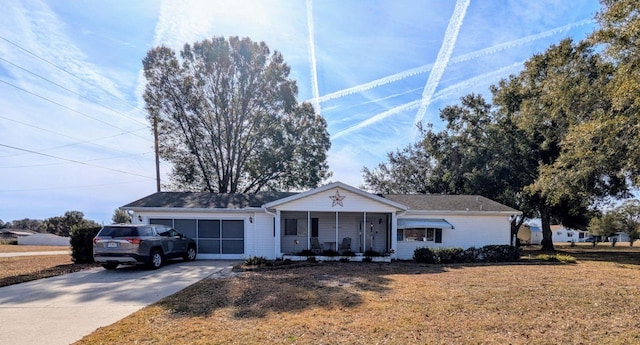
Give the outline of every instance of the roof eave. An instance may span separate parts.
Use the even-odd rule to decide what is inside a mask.
[[[517,210],[509,211],[477,211],[469,210],[471,211],[461,210],[407,210],[406,215],[428,215],[439,214],[462,215],[496,215],[517,216],[522,215],[522,212]]]
[[[171,207],[128,207],[124,206],[119,209],[126,210],[130,210],[136,212],[180,212],[185,213],[189,212],[202,213],[206,212],[235,213],[246,213],[265,212],[262,208],[258,207],[236,208],[237,209],[223,208],[193,208]]]

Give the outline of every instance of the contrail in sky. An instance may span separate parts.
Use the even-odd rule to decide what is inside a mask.
[[[471,0],[458,0],[444,36],[443,41],[432,70],[425,86],[419,108],[415,118],[414,123],[420,123],[423,119],[436,88],[448,64],[451,55],[455,47],[455,44],[467,10]]]
[[[319,93],[317,71],[317,65],[315,53],[314,30],[313,11],[313,7],[312,0],[307,0],[306,3],[307,15],[307,19],[309,38],[309,47],[311,75],[311,79],[313,99],[313,105],[317,113],[320,114],[320,106]]]
[[[455,84],[448,87],[434,94],[432,99],[435,100],[443,98],[453,94],[458,94],[471,86],[485,83],[489,80],[493,80],[501,77],[513,70],[519,68],[523,65],[524,61],[521,61],[488,73],[485,73]],[[420,100],[416,100],[388,110],[378,114],[347,128],[340,131],[333,135],[331,139],[336,139],[365,127],[372,125],[389,117],[410,110],[417,109],[420,105]]]
[[[463,62],[497,53],[501,51],[513,48],[548,37],[550,37],[570,30],[574,28],[594,23],[594,19],[586,19],[580,21],[528,36],[499,44],[486,48],[454,57],[449,60],[449,65]],[[362,92],[371,89],[411,77],[420,74],[428,72],[432,69],[433,64],[428,64],[411,69],[349,88],[341,90],[319,97],[319,102],[323,102]]]

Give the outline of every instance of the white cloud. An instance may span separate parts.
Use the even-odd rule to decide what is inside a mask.
[[[455,44],[467,10],[471,0],[458,0],[442,41],[442,45],[439,51],[433,68],[425,86],[419,108],[415,118],[414,123],[421,123],[437,87],[449,61],[451,55],[455,47]],[[414,137],[418,131],[414,130]]]

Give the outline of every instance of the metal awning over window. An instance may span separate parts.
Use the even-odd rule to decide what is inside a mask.
[[[397,219],[397,229],[422,228],[431,228],[450,229],[454,229],[454,226],[452,225],[444,219]]]

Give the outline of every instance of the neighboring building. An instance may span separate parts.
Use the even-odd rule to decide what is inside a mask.
[[[198,257],[204,259],[239,259],[255,256],[261,256],[272,259],[279,258],[288,253],[296,253],[318,243],[322,249],[345,250],[341,244],[350,242],[349,249],[357,254],[372,250],[400,259],[411,259],[417,247],[480,247],[486,245],[510,245],[510,220],[521,212],[481,196],[457,195],[375,195],[337,181],[303,193],[276,193],[236,194],[159,192],[125,205],[122,209],[132,211],[134,223],[156,223],[170,225],[198,242]]]
[[[18,245],[26,245],[49,246],[70,246],[70,237],[65,237],[52,234],[48,233],[35,233],[35,234],[18,238]]]
[[[623,232],[616,232],[615,234],[609,237],[608,238],[609,242],[613,242],[614,238],[617,242],[630,242],[630,237],[627,233]]]
[[[541,229],[539,226],[531,224],[524,224],[519,227],[517,234],[517,237],[521,245],[537,245],[541,244],[543,238]]]
[[[589,235],[588,231],[572,229],[568,229],[561,225],[551,225],[552,236],[554,242],[574,242],[576,243],[581,242],[585,242],[585,240]]]
[[[35,234],[36,232],[30,230],[14,229],[0,229],[0,239],[4,239],[11,240],[16,239],[20,237],[29,236]]]

